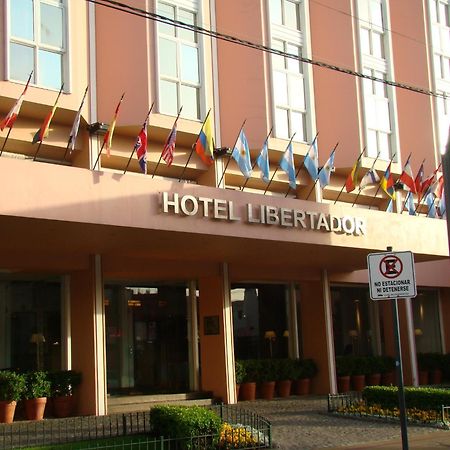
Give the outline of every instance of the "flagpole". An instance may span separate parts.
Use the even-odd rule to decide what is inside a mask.
[[[347,176],[341,189],[335,201],[334,200],[334,204],[336,204],[340,197],[346,185],[346,182],[348,178],[348,176]],[[355,163],[355,165],[357,165],[363,155],[366,148],[367,147],[364,147],[357,159],[357,160]],[[352,165],[352,171],[353,169],[354,165],[353,167]]]
[[[169,134],[171,133],[175,125],[176,125],[181,113],[183,107],[182,105],[178,113],[171,130]],[[162,157],[162,151],[161,153],[158,162],[152,175],[152,177],[153,179],[155,175],[161,161]]]
[[[265,195],[271,184],[274,178],[274,177],[278,170],[279,166],[279,163],[275,170],[263,194],[264,195]],[[289,147],[289,145],[291,145],[293,139],[296,133],[294,132],[292,136],[289,141],[288,146],[287,144],[285,151],[283,152],[286,152]],[[297,178],[297,173],[296,176]]]
[[[64,87],[64,83],[62,83],[62,84],[52,110],[52,112],[54,107],[56,113],[56,106],[61,95]],[[37,149],[33,158],[33,161],[35,161],[40,148],[44,139],[45,129],[44,131],[44,135],[43,133],[42,138],[40,141]],[[49,123],[45,125],[47,125],[48,128],[50,125],[50,123]]]
[[[81,111],[82,107],[83,107],[84,103],[88,90],[89,86],[87,86],[84,94],[79,108],[77,112],[77,116]],[[69,140],[66,147],[63,159],[64,160],[66,159],[67,153],[71,142],[70,141],[70,137],[69,135]]]
[[[132,152],[130,156],[123,174],[126,174],[128,168],[132,158],[136,150],[136,146],[134,144]],[[154,105],[154,102],[153,102],[149,110],[145,120],[143,124],[143,127],[146,126],[147,121],[150,115]],[[148,127],[148,124],[147,125]]]
[[[308,148],[308,150],[305,155],[306,156],[314,144],[318,136],[319,132],[317,132],[312,142]],[[297,178],[301,170],[304,166],[304,157],[303,160],[300,166],[295,175],[296,179]],[[285,199],[287,197],[291,189],[290,185],[289,184],[288,189],[285,195]],[[295,133],[294,134],[295,136]]]
[[[319,169],[317,177],[314,182],[314,183],[305,200],[309,200],[308,199],[314,189],[316,185],[318,180],[319,180],[319,175],[322,170],[324,166],[323,166]],[[339,145],[339,143],[338,141],[330,154],[331,155],[336,150],[338,145]]]
[[[384,173],[382,178],[381,178],[376,191],[373,197],[368,209],[371,209],[378,193],[381,187],[382,181],[386,172],[387,168],[391,165],[396,155],[396,153],[394,153],[394,154],[390,160],[388,165]],[[391,177],[392,173],[392,171],[390,175]]]
[[[9,128],[8,132],[5,138],[5,140],[0,151],[0,157],[1,157],[7,142],[13,127],[15,122],[15,119]],[[30,73],[30,74],[24,89],[22,92],[21,97],[24,96],[25,93],[31,80],[32,75],[34,71],[32,70]]]
[[[202,124],[201,129],[198,134],[196,140],[194,144],[192,145],[190,154],[185,165],[181,174],[178,181],[181,182],[182,179],[186,169],[189,163],[192,156],[197,143],[200,135],[203,130],[205,122],[206,122],[211,111],[211,108],[210,108]]]
[[[420,213],[418,213],[418,209],[421,204],[422,204],[424,199],[427,197],[429,189],[433,183],[427,188],[427,190],[423,196],[422,196],[420,200],[418,200],[418,203],[415,209],[415,213],[417,213],[417,215],[420,215]],[[433,178],[435,176],[437,172],[440,168],[442,163],[440,163],[436,169],[434,170],[434,174]]]
[[[401,210],[400,214],[402,214],[406,206],[408,199],[408,195],[406,195],[405,198],[405,200],[403,204],[402,210]],[[406,166],[409,161],[410,158],[412,154],[411,152],[410,154],[405,165]],[[425,159],[424,158],[421,165],[423,165],[425,161]],[[412,192],[410,191],[407,192],[411,192],[411,196],[412,194]],[[414,183],[415,185],[415,181],[414,179]],[[419,167],[421,167],[420,165]]]
[[[13,127],[10,127],[7,134],[5,138],[5,140],[0,151],[0,157],[1,157],[7,141],[11,132],[12,128]]]
[[[233,149],[228,158],[228,160],[225,167],[221,177],[217,185],[217,187],[220,187],[220,185],[224,177],[226,171],[231,160],[232,154],[239,138],[241,132],[246,122],[246,120],[245,118],[241,126],[238,134],[234,144]]]
[[[352,204],[352,208],[355,205],[363,188],[361,188],[361,183],[360,183],[357,195],[353,203]],[[369,168],[369,172],[373,170],[377,160],[379,158],[380,152],[379,150],[377,154],[377,155],[370,169]]]

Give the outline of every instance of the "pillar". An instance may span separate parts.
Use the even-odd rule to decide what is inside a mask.
[[[236,403],[234,359],[232,306],[230,297],[227,265],[223,264],[220,269],[220,274],[199,278],[199,320],[200,344],[201,388],[205,391],[211,391],[215,397],[219,398],[226,403]]]
[[[71,281],[70,285],[71,295],[71,310],[72,368],[82,373],[82,383],[78,391],[78,414],[83,415],[93,414],[98,415],[106,415],[106,373],[104,312],[103,301],[103,286],[101,270],[101,259],[99,255],[89,257],[88,269],[71,273]]]

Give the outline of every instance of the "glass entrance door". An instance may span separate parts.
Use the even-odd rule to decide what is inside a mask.
[[[105,303],[107,335],[107,369],[108,391],[111,395],[172,393],[185,392],[189,389],[189,354],[187,322],[187,290],[185,285],[172,285],[154,284],[143,286],[109,285],[105,286]]]

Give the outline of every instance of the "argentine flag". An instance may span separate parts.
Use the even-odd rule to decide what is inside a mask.
[[[261,171],[261,177],[264,182],[269,183],[269,166],[268,151],[268,147],[267,140],[266,140],[256,161],[257,164]]]
[[[233,158],[235,159],[243,175],[247,178],[251,177],[252,170],[249,147],[248,142],[244,133],[243,129],[241,129],[239,136],[232,153]]]
[[[284,153],[282,158],[279,164],[280,168],[288,175],[289,181],[289,185],[291,189],[296,189],[296,177],[294,163],[292,143],[290,142]]]

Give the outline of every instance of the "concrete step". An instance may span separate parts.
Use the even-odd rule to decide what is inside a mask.
[[[197,392],[195,393],[163,394],[164,395],[140,395],[114,396],[108,397],[107,404],[108,414],[143,411],[149,410],[153,406],[163,404],[172,404],[189,406],[194,405],[205,406],[213,404],[211,393]]]

